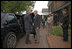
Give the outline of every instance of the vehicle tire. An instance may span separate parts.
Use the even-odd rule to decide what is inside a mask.
[[[13,32],[8,32],[8,33],[5,37],[3,43],[3,48],[15,48],[17,43],[17,39],[15,33]]]

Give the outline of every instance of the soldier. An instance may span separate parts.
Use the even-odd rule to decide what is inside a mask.
[[[30,9],[26,11],[28,12],[27,13],[24,17],[24,22],[26,34],[26,42],[25,40],[26,44],[31,44],[31,41],[29,40],[29,36],[32,31],[32,20],[31,15],[30,15],[32,11]]]
[[[63,9],[62,12],[63,15],[61,19],[61,24],[63,31],[63,39],[64,41],[68,41],[68,32],[69,20],[69,15],[67,11],[67,9]]]

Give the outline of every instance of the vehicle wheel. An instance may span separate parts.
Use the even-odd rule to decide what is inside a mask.
[[[17,41],[17,40],[16,36],[14,32],[9,32],[5,37],[4,41],[3,42],[3,48],[15,48]]]

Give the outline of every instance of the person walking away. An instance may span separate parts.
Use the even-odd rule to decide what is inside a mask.
[[[26,34],[26,41],[25,39],[26,44],[31,44],[31,42],[29,38],[29,36],[32,31],[32,23],[31,25],[32,22],[31,15],[30,15],[32,11],[33,10],[28,9],[30,10],[27,10],[27,13],[24,17],[24,23],[25,27],[24,25]]]
[[[45,25],[45,19],[42,19],[43,27],[44,29]]]
[[[63,39],[64,41],[68,41],[68,33],[69,21],[69,14],[67,10],[68,9],[63,9],[62,12],[61,24],[63,31]]]

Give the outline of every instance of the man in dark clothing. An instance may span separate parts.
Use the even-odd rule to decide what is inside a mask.
[[[32,20],[31,15],[30,15],[32,11],[30,9],[26,12],[28,13],[24,16],[24,26],[25,24],[24,28],[25,26],[26,38],[26,42],[25,40],[26,44],[30,44],[32,42],[29,40],[29,36],[32,31]]]
[[[39,43],[39,33],[40,25],[40,21],[41,19],[39,14],[38,16],[36,9],[34,12],[34,26],[36,33],[35,39],[36,43]]]
[[[42,19],[43,27],[44,29],[45,25],[45,19]]]
[[[57,13],[55,13],[54,16],[54,23],[57,27]]]
[[[69,15],[67,11],[67,9],[63,9],[62,11],[63,17],[62,15],[61,22],[63,24],[61,24],[63,31],[63,39],[64,41],[68,41],[68,32],[69,20]]]
[[[31,13],[32,22],[33,28],[32,32],[31,32],[34,36],[35,39],[36,32],[33,24],[34,22],[34,18],[33,20],[34,16],[34,13]]]

